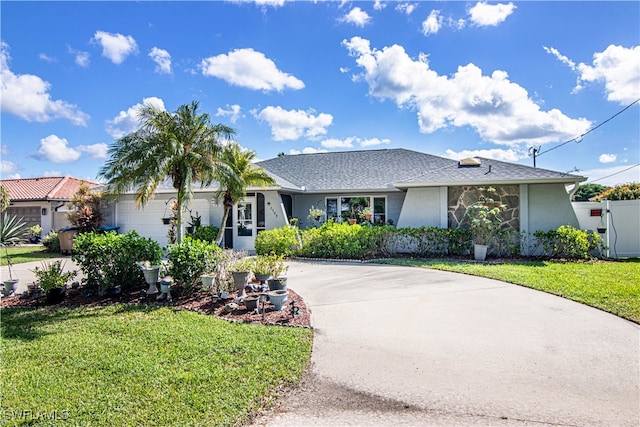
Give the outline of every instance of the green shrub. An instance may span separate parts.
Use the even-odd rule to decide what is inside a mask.
[[[602,244],[602,240],[598,234],[588,231],[577,229],[568,225],[564,225],[555,230],[551,230],[547,232],[537,231],[533,234],[537,241],[538,245],[542,246],[543,255],[554,258],[586,259],[598,251]]]
[[[35,267],[32,271],[36,277],[36,283],[46,292],[58,288],[63,288],[70,279],[74,278],[77,274],[77,270],[71,270],[64,273],[65,266],[65,262],[61,260],[57,260],[52,262],[42,262],[42,267]]]
[[[54,232],[55,231],[51,231],[46,235],[42,238],[42,244],[47,248],[49,252],[56,253],[61,253],[60,244],[58,233]]]
[[[630,183],[628,184],[618,185],[610,188],[601,193],[595,197],[596,202],[605,199],[613,201],[626,200],[636,200],[640,199],[640,183]]]
[[[293,256],[296,252],[299,245],[298,234],[299,230],[285,225],[284,227],[268,230],[261,231],[257,234],[255,244],[256,253],[259,255],[267,255],[271,254],[282,255],[286,257]]]
[[[358,224],[350,225],[346,223],[337,223],[329,221],[324,223],[321,227],[308,229],[302,231],[302,247],[299,253],[303,256],[318,258],[364,259],[373,256],[376,252],[375,227],[364,227]]]
[[[210,243],[214,243],[219,232],[219,228],[211,225],[207,225],[205,226],[200,226],[196,228],[194,232],[191,236],[193,239],[198,240],[204,241]]]
[[[181,243],[170,245],[168,248],[168,256],[170,263],[169,272],[176,284],[183,285],[186,291],[199,283],[201,274],[209,271],[215,263],[216,253],[223,250],[216,245],[200,240],[194,239],[188,236],[183,239]]]
[[[75,235],[72,259],[78,264],[84,274],[87,287],[101,291],[110,287],[121,286],[123,290],[145,285],[143,273],[135,262],[146,260],[154,264],[159,264],[162,258],[162,251],[158,243],[153,240],[139,236],[135,231],[131,231],[126,234],[116,234],[115,232],[99,233],[94,232]]]

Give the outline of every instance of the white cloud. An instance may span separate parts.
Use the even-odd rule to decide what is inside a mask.
[[[611,163],[616,161],[617,160],[617,156],[616,154],[612,154],[604,153],[599,156],[599,162],[602,163]]]
[[[497,70],[490,75],[483,75],[481,69],[473,64],[462,66],[452,75],[440,75],[430,68],[427,55],[421,54],[416,61],[409,57],[402,46],[395,45],[381,49],[371,49],[369,41],[358,37],[342,42],[364,71],[357,78],[367,82],[370,95],[383,100],[388,99],[394,101],[398,107],[416,110],[421,133],[430,133],[450,127],[472,127],[484,140],[499,144],[514,146],[551,143],[570,139],[585,132],[591,125],[585,118],[571,119],[555,108],[544,112],[529,96],[525,89],[509,80],[506,72]]]
[[[359,139],[359,143],[361,147],[369,147],[376,146],[384,144],[388,144],[391,142],[390,139],[386,138],[381,139],[377,138],[370,138],[368,139]]]
[[[596,182],[603,185],[610,186],[635,182],[640,182],[640,165],[636,165],[635,167],[630,167],[626,165],[612,167],[580,171],[580,175],[588,177],[588,181],[582,184]]]
[[[79,151],[68,146],[68,141],[64,138],[60,138],[53,134],[40,140],[40,145],[38,150],[38,154],[45,159],[55,163],[68,163],[73,162],[79,159],[81,155]]]
[[[489,5],[485,2],[479,2],[468,10],[471,21],[478,26],[495,26],[505,21],[508,16],[512,14],[516,7],[513,3]]]
[[[561,54],[556,48],[543,46],[543,49],[548,53],[553,55],[561,62],[567,66],[572,70],[576,70],[576,64],[571,60],[567,57]]]
[[[148,55],[156,63],[155,72],[162,74],[172,74],[172,67],[171,56],[168,51],[155,47],[153,47]]]
[[[426,20],[422,22],[422,33],[426,36],[433,34],[436,34],[440,30],[442,25],[443,19],[440,15],[440,11],[436,10],[432,10]]]
[[[102,55],[116,64],[120,64],[130,55],[138,52],[138,47],[135,39],[131,36],[127,36],[116,33],[110,33],[102,31],[96,31],[92,40],[98,42],[102,47]]]
[[[373,6],[374,10],[383,10],[385,7],[386,9],[386,3],[379,0],[375,0],[374,4]]]
[[[106,143],[97,143],[90,145],[81,145],[77,147],[79,151],[87,153],[91,158],[98,159],[104,159],[107,157],[108,147]]]
[[[293,149],[290,149],[289,152],[290,155],[305,154],[325,153],[329,151],[325,149],[319,149],[311,147],[306,147],[301,151]]]
[[[322,113],[315,115],[315,111],[291,110],[287,111],[279,107],[268,106],[257,114],[258,119],[265,121],[270,125],[273,139],[277,141],[288,140],[295,140],[303,137],[312,139],[319,136],[327,133],[327,127],[331,125],[334,117],[330,114]]]
[[[401,3],[396,6],[395,10],[398,11],[405,13],[406,15],[410,15],[417,8],[417,4],[405,3]]]
[[[52,100],[49,91],[51,85],[36,75],[26,74],[15,75],[9,68],[10,57],[8,52],[9,47],[5,42],[0,42],[0,93],[2,93],[0,100],[1,111],[13,114],[27,121],[44,122],[62,118],[71,121],[74,125],[85,126],[90,117],[74,105],[61,100]]]
[[[229,117],[230,122],[233,123],[245,116],[241,113],[241,109],[240,105],[235,104],[231,105],[226,104],[226,109],[218,108],[216,116],[225,117]]]
[[[118,139],[138,129],[139,125],[139,120],[138,111],[144,104],[152,105],[161,110],[166,110],[162,99],[155,97],[150,97],[148,98],[144,98],[142,103],[136,104],[130,107],[125,111],[120,111],[118,115],[111,120],[107,120],[105,128],[106,132],[115,139]]]
[[[503,161],[507,161],[514,162],[526,157],[526,155],[520,155],[513,149],[496,149],[474,150],[464,150],[457,152],[450,149],[445,150],[445,157],[455,160],[459,160],[471,157],[480,157]]]
[[[250,48],[234,50],[228,54],[223,54],[203,59],[200,65],[203,75],[216,77],[224,80],[230,84],[255,90],[271,91],[272,90],[281,91],[285,89],[291,89],[298,90],[304,88],[304,83],[296,77],[278,70],[274,62],[263,54]]]
[[[48,171],[44,171],[42,175],[45,177],[59,177],[64,176],[63,172],[62,171],[54,170],[50,170]]]
[[[44,53],[40,53],[38,58],[46,62],[57,62],[57,59]]]
[[[88,67],[88,66],[90,62],[90,54],[87,52],[74,49],[70,46],[67,46],[67,49],[68,53],[75,56],[75,63],[80,66],[84,68]]]
[[[327,148],[349,148],[353,147],[353,142],[357,139],[354,137],[349,137],[344,139],[338,139],[332,138],[321,141],[321,146]]]
[[[0,148],[0,154],[2,154],[4,156],[8,155],[10,152],[10,150],[7,144],[2,144]]]
[[[279,7],[284,5],[286,1],[287,0],[252,0],[256,5],[260,6],[264,6]]]
[[[8,175],[14,174],[18,169],[18,165],[13,162],[6,160],[0,160],[0,174],[4,178]]]
[[[630,48],[626,48],[621,46],[609,45],[603,52],[596,52],[593,56],[593,65],[588,65],[581,62],[577,67],[579,72],[578,83],[579,88],[582,82],[604,82],[608,101],[617,102],[623,105],[631,103],[640,97],[640,45]]]
[[[363,27],[370,22],[371,18],[365,11],[358,7],[354,7],[350,12],[342,17],[339,21],[353,24],[358,27]]]

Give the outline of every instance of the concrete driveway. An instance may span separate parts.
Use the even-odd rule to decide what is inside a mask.
[[[353,263],[290,262],[289,286],[304,297],[312,312],[312,322],[316,331],[310,371],[299,388],[284,398],[274,410],[255,420],[254,425],[285,426],[322,425],[513,425],[640,426],[640,329],[638,325],[589,307],[540,292],[494,280],[417,268]]]

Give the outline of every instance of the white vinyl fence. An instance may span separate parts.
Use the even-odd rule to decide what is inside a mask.
[[[640,200],[623,201],[583,202],[572,202],[581,229],[586,230],[599,231],[604,240],[608,250],[605,255],[611,258],[640,257]]]

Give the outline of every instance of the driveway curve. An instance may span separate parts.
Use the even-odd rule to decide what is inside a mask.
[[[493,280],[427,269],[372,264],[295,261],[290,263],[289,286],[302,296],[311,310],[315,336],[310,369],[300,387],[283,398],[276,408],[255,420],[254,425],[283,426],[325,425],[517,425],[640,426],[640,327],[636,324],[587,306],[534,290]]]

